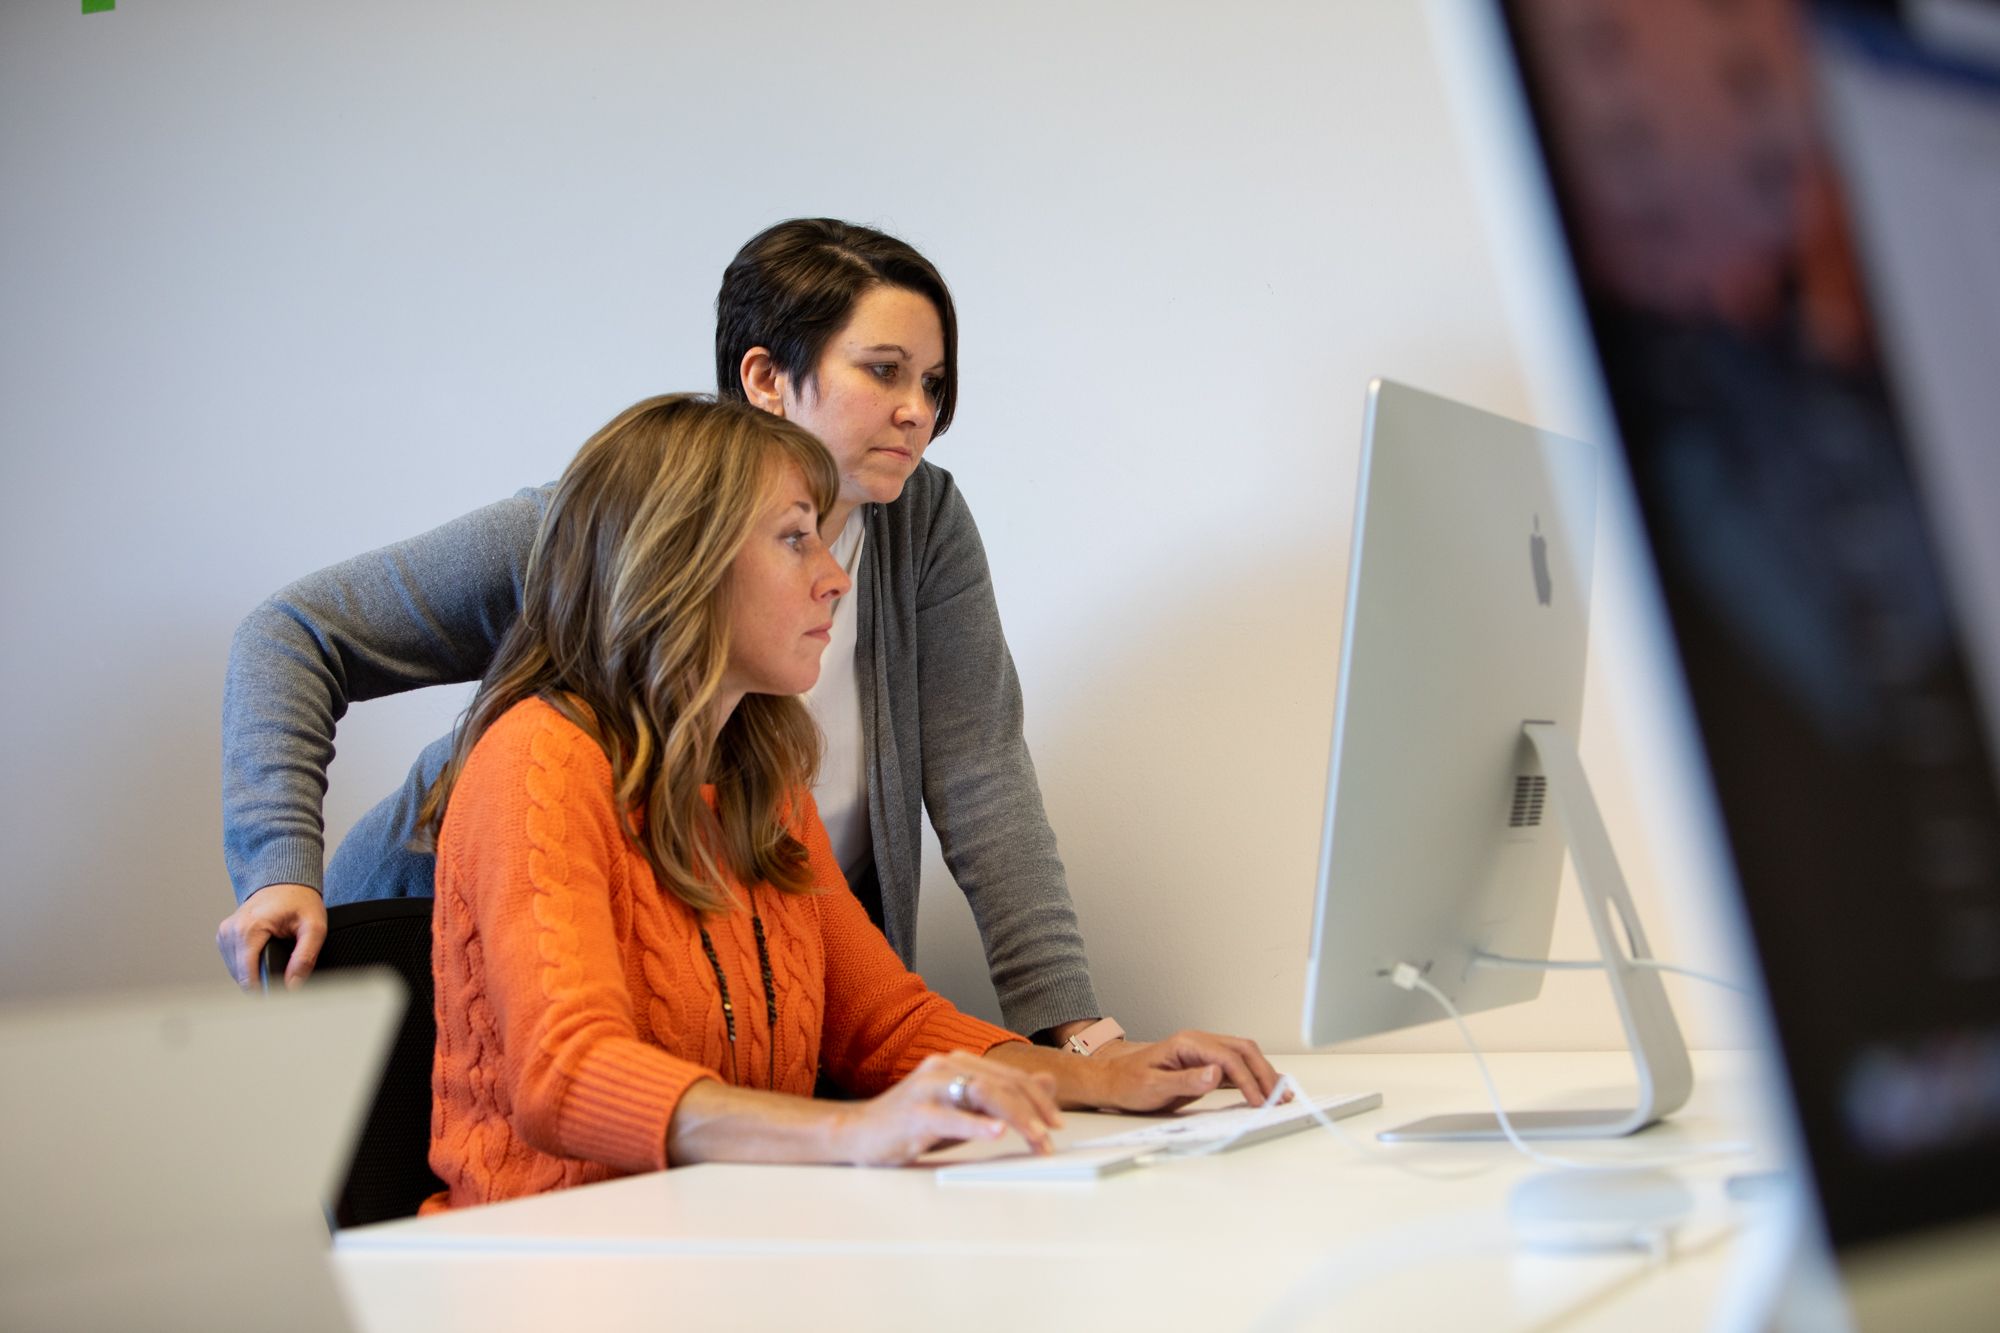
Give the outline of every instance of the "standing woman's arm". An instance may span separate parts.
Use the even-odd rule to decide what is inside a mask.
[[[1024,713],[1019,682],[1002,629],[984,549],[970,510],[948,472],[926,465],[911,481],[904,498],[915,502],[912,520],[922,525],[915,594],[915,645],[923,797],[949,869],[968,900],[984,942],[991,975],[1008,1027],[1033,1034],[1100,1015],[1067,882],[1023,734]]]
[[[349,703],[418,687],[478,679],[518,610],[525,569],[548,493],[528,489],[431,532],[333,566],[283,589],[246,618],[232,642],[223,706],[223,812],[225,857],[239,905],[217,928],[217,947],[238,985],[252,988],[262,947],[273,936],[297,940],[285,981],[295,986],[312,970],[325,932],[323,802],[336,725]],[[381,835],[399,846],[410,830],[388,830]]]
[[[501,636],[518,611],[522,580],[547,492],[530,489],[411,539],[342,562],[299,580],[271,597],[243,620],[233,640],[224,688],[222,789],[225,855],[238,902],[269,883],[294,883],[319,888],[324,856],[322,805],[336,724],[351,703],[426,686],[475,680],[482,675]]]

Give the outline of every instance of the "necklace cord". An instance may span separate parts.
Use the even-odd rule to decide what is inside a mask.
[[[764,925],[753,904],[752,922],[759,963],[760,978],[765,1004],[769,1037],[767,1055],[767,1087],[775,1091],[775,1051],[777,1027],[777,1004],[772,970]],[[705,923],[697,921],[697,926],[703,950],[717,982],[730,1052],[730,1074],[732,1082],[742,1086],[737,1054],[737,1027],[727,977]]]

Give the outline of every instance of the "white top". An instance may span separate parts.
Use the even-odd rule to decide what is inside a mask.
[[[819,680],[804,697],[825,737],[822,765],[812,791],[836,858],[850,884],[873,857],[868,813],[866,759],[856,663],[858,628],[857,598],[850,592],[835,602],[830,644],[824,652]],[[831,554],[852,579],[856,578],[865,537],[864,506],[855,506],[831,547]]]

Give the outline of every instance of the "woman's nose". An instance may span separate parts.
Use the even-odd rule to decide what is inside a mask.
[[[830,550],[822,547],[819,553],[821,566],[816,578],[814,588],[816,598],[824,600],[844,596],[851,589],[852,581],[846,572],[834,558]]]
[[[894,417],[898,425],[925,426],[934,420],[934,407],[929,394],[919,383],[907,388],[898,402]]]

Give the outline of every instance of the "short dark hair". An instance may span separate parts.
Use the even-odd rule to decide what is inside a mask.
[[[802,384],[812,384],[826,344],[850,319],[854,305],[865,292],[883,286],[909,290],[927,298],[936,309],[942,329],[944,357],[933,435],[943,435],[953,417],[957,393],[955,309],[947,286],[935,267],[909,244],[871,228],[826,218],[788,220],[770,227],[745,244],[726,269],[716,301],[716,367],[718,396],[729,401],[746,399],[739,372],[744,356],[755,346],[768,349],[775,367]]]

